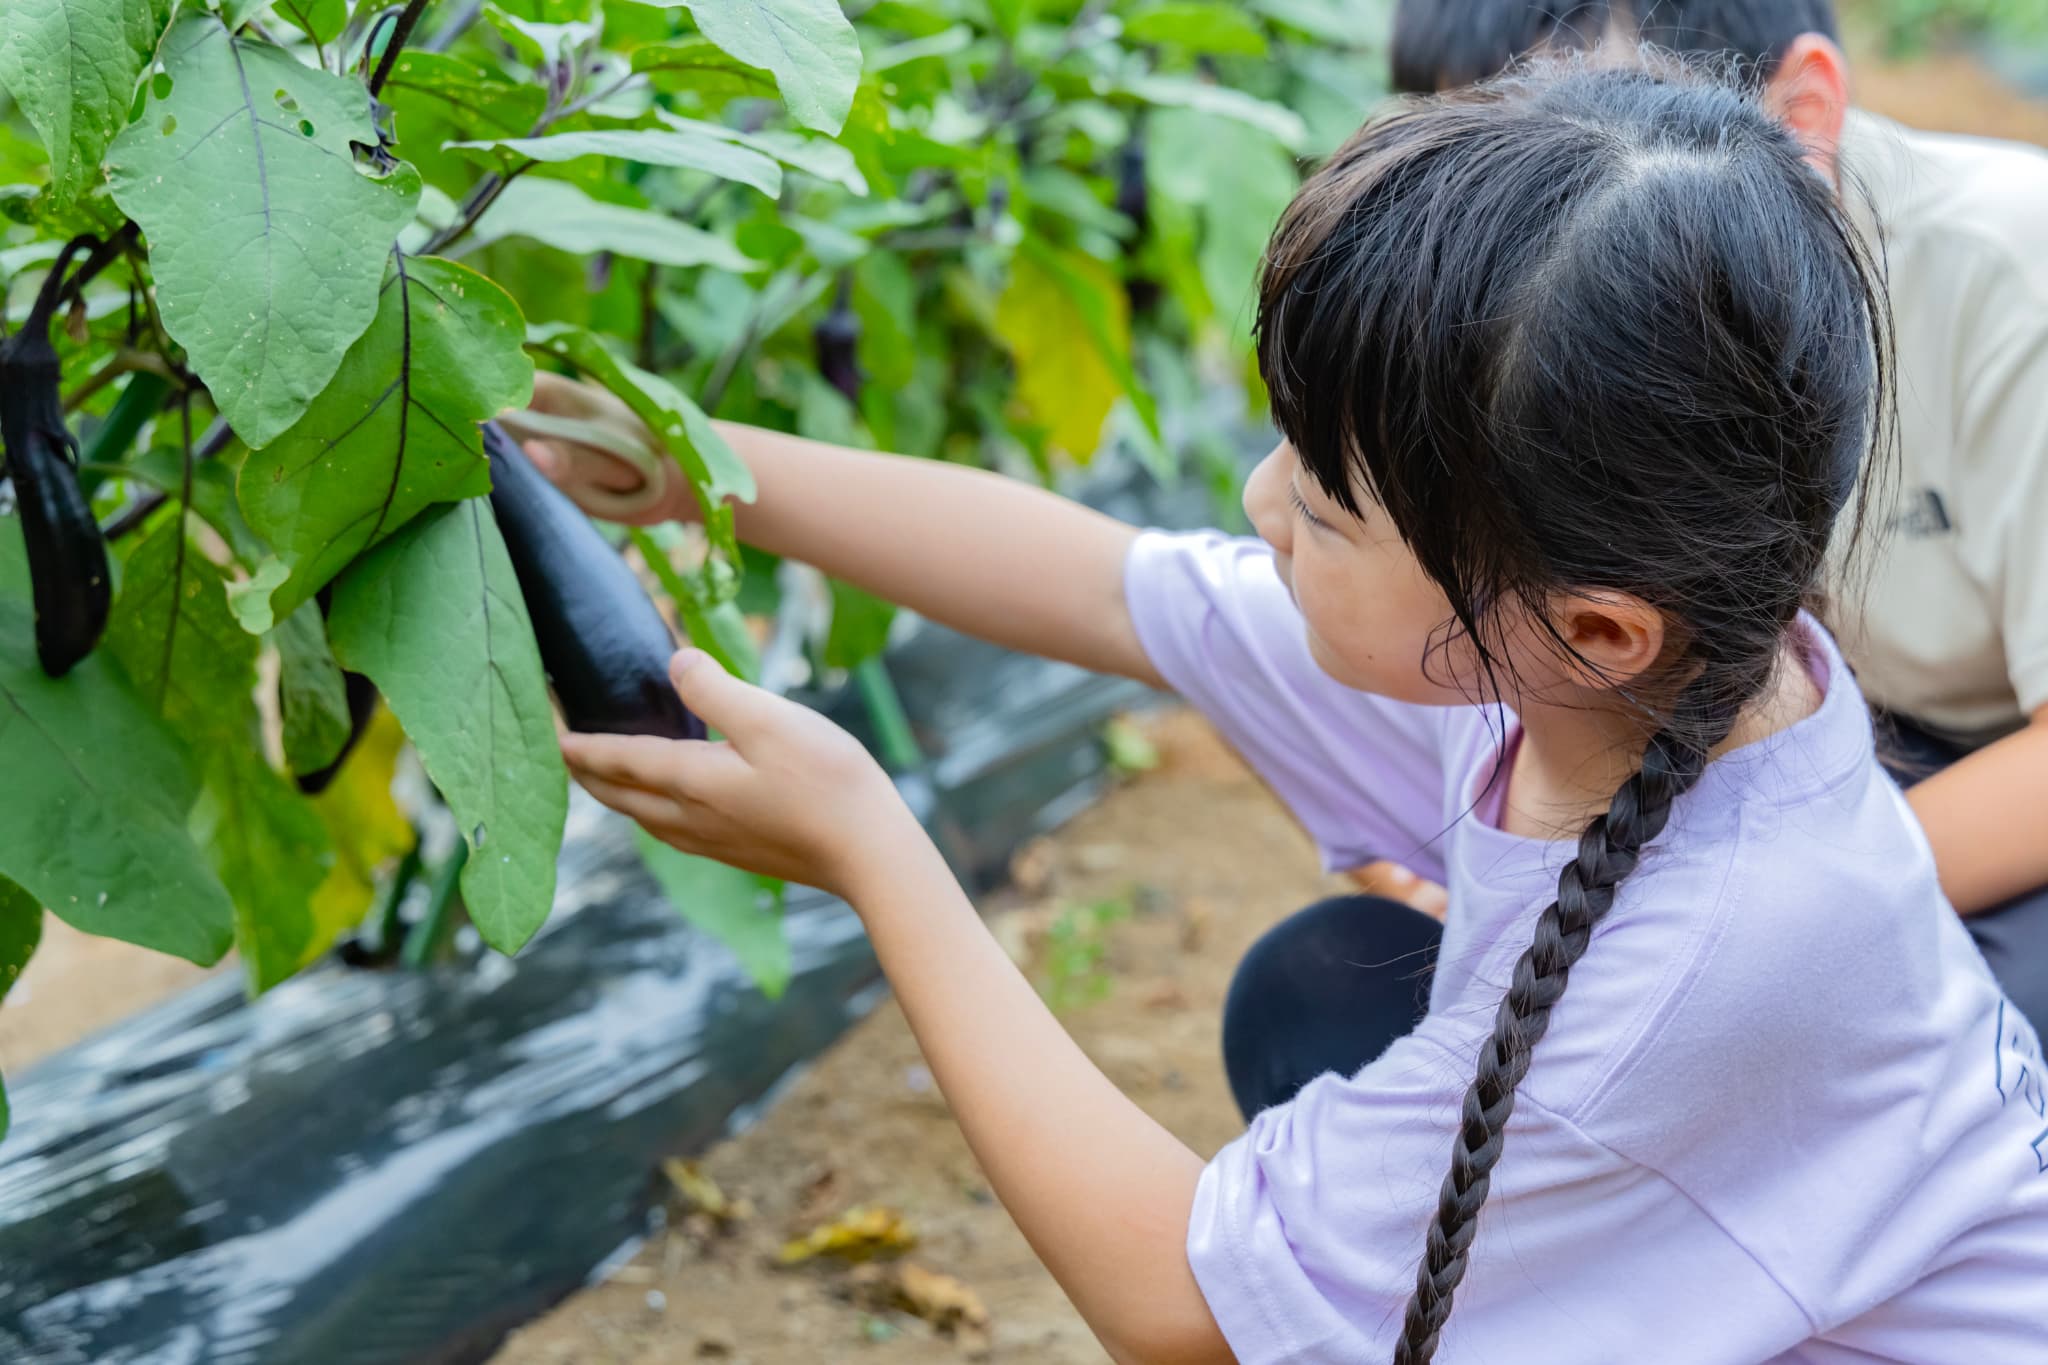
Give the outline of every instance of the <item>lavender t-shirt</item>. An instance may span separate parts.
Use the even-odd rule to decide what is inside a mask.
[[[2048,1097],[2036,1033],[2003,997],[1938,887],[1928,847],[1900,792],[1875,763],[1866,708],[1832,641],[1802,619],[1804,650],[1826,700],[1811,718],[1712,763],[1596,930],[1523,1085],[1439,1359],[1449,1365],[1722,1365],[1923,1362],[1927,1365],[2040,1365],[2048,1360]],[[1217,1321],[1242,1362],[1384,1362],[1391,1354],[1477,1051],[1571,845],[1511,837],[1474,810],[1512,715],[1407,705],[1345,688],[1318,670],[1268,548],[1256,541],[1147,533],[1127,563],[1127,595],[1145,651],[1164,678],[1219,726],[1307,827],[1332,869],[1390,856],[1449,886],[1450,909],[1425,1021],[1355,1076],[1323,1075],[1220,1152],[1200,1179],[1187,1255]]]

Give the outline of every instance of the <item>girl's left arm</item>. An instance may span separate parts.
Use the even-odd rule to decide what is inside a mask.
[[[1113,1358],[1121,1362],[1200,1365],[1233,1360],[1188,1264],[1185,1243],[1202,1160],[1117,1090],[1069,1037],[989,932],[888,779],[856,742],[816,713],[733,679],[703,654],[678,654],[672,675],[682,697],[725,740],[716,743],[566,734],[561,743],[574,774],[592,794],[675,847],[834,892],[855,906],[941,1089],[1000,1200]]]
[[[1970,755],[1910,788],[1907,795],[1931,843],[1943,889],[1956,909],[1965,916],[1998,906],[2011,898],[2048,885],[2048,707],[2040,709],[2027,727]]]

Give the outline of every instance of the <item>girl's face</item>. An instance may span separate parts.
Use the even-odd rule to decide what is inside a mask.
[[[1366,497],[1359,498],[1363,518],[1354,517],[1332,502],[1301,467],[1292,445],[1284,441],[1259,464],[1246,483],[1242,503],[1258,534],[1274,549],[1278,568],[1304,618],[1313,659],[1327,674],[1348,686],[1407,702],[1442,705],[1468,702],[1473,694],[1455,684],[1473,673],[1471,651],[1461,634],[1442,652],[1431,648],[1453,616],[1446,596],[1424,573],[1388,518]]]

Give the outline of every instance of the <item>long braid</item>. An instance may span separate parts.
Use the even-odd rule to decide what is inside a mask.
[[[1500,1158],[1517,1091],[1573,968],[1587,950],[1592,930],[1610,910],[1620,883],[1636,869],[1645,846],[1664,830],[1676,801],[1700,779],[1709,754],[1734,725],[1734,708],[1715,708],[1724,714],[1701,725],[1661,729],[1649,740],[1640,770],[1619,787],[1607,811],[1590,822],[1580,838],[1577,856],[1561,871],[1558,896],[1538,917],[1532,943],[1515,964],[1512,983],[1499,1008],[1491,1036],[1482,1049],[1476,1078],[1466,1093],[1451,1162],[1427,1236],[1426,1249],[1393,1358],[1396,1365],[1426,1365],[1433,1358],[1457,1288],[1463,1278],[1493,1170]]]

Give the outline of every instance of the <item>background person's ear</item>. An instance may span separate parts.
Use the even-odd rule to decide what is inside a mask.
[[[1833,183],[1837,177],[1837,151],[1849,108],[1849,82],[1846,56],[1837,44],[1821,34],[1807,33],[1792,41],[1763,92],[1765,106],[1792,129],[1806,147],[1809,160]]]
[[[1586,593],[1554,596],[1550,604],[1551,623],[1569,652],[1567,670],[1577,685],[1605,690],[1624,686],[1652,670],[1664,656],[1667,641],[1666,622],[1663,613],[1638,598],[1622,593]]]

